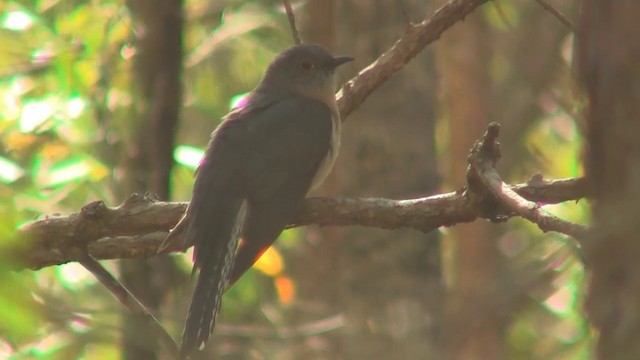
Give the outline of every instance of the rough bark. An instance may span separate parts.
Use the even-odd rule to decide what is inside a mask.
[[[330,338],[331,359],[393,359],[437,356],[441,290],[438,241],[425,241],[425,237],[436,236],[394,231],[382,233],[365,229],[342,229],[338,230],[308,230],[308,236],[319,239],[310,243],[296,257],[292,275],[301,280],[301,294],[307,299],[323,299],[326,313],[345,313],[346,328]],[[343,146],[333,174],[323,192],[351,196],[384,196],[400,198],[434,191],[438,180],[433,142],[434,100],[435,93],[431,55],[427,52],[419,55],[370,97],[344,124]],[[412,21],[418,21],[430,11],[423,2],[376,2],[339,1],[334,4],[333,14],[337,17],[335,33],[337,38],[327,39],[321,29],[313,32],[314,39],[334,46],[335,51],[356,57],[356,61],[347,71],[366,65],[374,59],[407,29],[408,23],[404,13],[412,14]],[[309,21],[325,24],[325,19],[313,16]]]
[[[640,329],[640,258],[640,223],[638,219],[638,206],[640,199],[640,142],[637,137],[640,132],[640,28],[637,23],[640,16],[640,2],[633,0],[608,1],[584,0],[579,28],[578,52],[579,74],[585,86],[589,104],[586,114],[587,124],[587,171],[595,197],[595,205],[593,209],[595,232],[590,245],[585,249],[587,262],[591,271],[591,276],[586,306],[590,318],[598,333],[597,355],[599,359],[615,360],[640,358],[640,342],[636,339]]]
[[[131,0],[126,3],[134,16],[138,36],[137,43],[137,55],[134,60],[133,77],[139,90],[139,117],[132,125],[132,135],[122,152],[124,173],[128,175],[121,180],[120,193],[123,197],[133,192],[152,192],[165,201],[170,195],[170,183],[169,179],[173,162],[174,135],[177,124],[182,95],[181,79],[182,59],[182,26],[183,20],[181,0]],[[158,258],[145,261],[121,261],[120,268],[122,281],[152,312],[157,313],[169,288],[166,283],[167,272],[171,272],[171,260],[166,258]],[[123,359],[141,360],[148,359],[158,359],[157,337],[145,331],[140,318],[130,315],[126,309],[123,315],[123,342],[122,347]]]
[[[497,288],[494,284],[499,279],[501,258],[493,240],[492,227],[488,222],[477,221],[469,224],[461,224],[451,229],[444,244],[444,254],[447,283],[447,304],[445,328],[446,359],[504,359],[505,345],[504,339],[506,323],[503,316],[489,312],[485,305],[491,303],[490,298],[497,296],[487,289]],[[484,131],[489,118],[492,84],[488,71],[491,54],[490,49],[491,34],[481,13],[470,14],[465,22],[447,32],[439,42],[437,48],[438,65],[443,97],[441,113],[448,129],[448,161],[445,174],[445,187],[456,188],[466,183],[467,165],[459,160],[468,154],[470,146]]]

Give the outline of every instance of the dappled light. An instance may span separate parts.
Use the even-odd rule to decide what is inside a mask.
[[[436,0],[417,2],[376,0],[261,1],[251,0],[10,1],[0,4],[0,324],[0,359],[451,359],[553,359],[640,359],[637,341],[640,268],[637,261],[638,130],[630,125],[638,116],[638,32],[635,26],[640,4],[624,0],[617,6],[595,0]],[[276,57],[299,41],[323,46],[302,46]],[[196,286],[207,296],[193,296]],[[187,310],[199,303],[205,311]]]

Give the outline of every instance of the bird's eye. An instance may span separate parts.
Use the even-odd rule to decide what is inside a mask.
[[[305,71],[308,72],[313,70],[314,68],[314,64],[311,62],[307,60],[300,62],[300,68]]]

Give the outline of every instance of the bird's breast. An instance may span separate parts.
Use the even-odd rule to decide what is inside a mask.
[[[337,111],[332,111],[332,130],[329,144],[329,148],[325,157],[321,162],[312,183],[310,190],[312,190],[319,186],[329,174],[334,164],[340,148],[341,128],[341,120]]]

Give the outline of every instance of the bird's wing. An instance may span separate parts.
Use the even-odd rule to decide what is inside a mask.
[[[232,268],[244,215],[246,193],[241,180],[242,172],[242,164],[246,162],[246,146],[247,130],[237,113],[233,113],[213,133],[204,157],[199,166],[194,185],[192,199],[184,216],[167,238],[161,249],[168,246],[172,247],[181,240],[184,248],[194,245],[194,270],[200,269],[197,282],[185,325],[180,355],[185,358],[208,340],[213,329],[221,303],[221,297],[227,285],[230,269]]]
[[[290,97],[260,112],[259,116],[251,117],[247,121],[251,142],[248,160],[245,168],[248,193],[247,202],[247,211],[240,245],[229,281],[230,286],[243,274],[276,239],[284,227],[289,223],[310,189],[314,177],[329,151],[332,131],[332,111],[324,103],[305,97]]]
[[[326,105],[311,99],[299,97],[289,97],[262,107],[251,107],[231,114],[215,131],[196,176],[192,200],[183,218],[166,240],[164,246],[174,246],[180,237],[186,247],[194,245],[194,269],[199,268],[200,272],[184,330],[181,354],[186,356],[205,343],[214,327],[224,288],[248,269],[262,252],[272,244],[304,199],[319,165],[328,152],[332,127],[331,112]],[[234,266],[234,255],[243,218],[243,245],[239,247]]]
[[[228,235],[235,221],[237,213],[244,198],[242,183],[238,181],[242,173],[242,164],[246,155],[245,149],[246,128],[241,121],[237,121],[239,117],[237,113],[232,113],[212,134],[208,147],[197,169],[192,198],[184,215],[160,247],[159,252],[167,248],[172,249],[177,248],[186,249],[193,245],[195,246],[194,259],[195,267],[199,268],[207,258],[216,258],[228,240]]]

